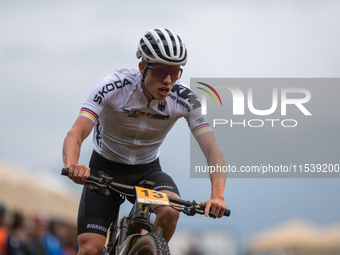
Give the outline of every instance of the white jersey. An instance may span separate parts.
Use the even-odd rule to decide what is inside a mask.
[[[168,132],[179,118],[184,117],[187,121],[190,128],[194,136],[207,132],[212,130],[206,119],[201,113],[201,105],[196,95],[187,87],[178,80],[169,94],[165,101],[153,99],[149,105],[141,86],[141,72],[137,69],[128,68],[116,71],[99,82],[83,105],[80,112],[80,116],[84,116],[95,122],[93,143],[94,145],[94,150],[106,159],[125,164],[146,164],[158,158],[159,154],[159,148],[166,136]]]

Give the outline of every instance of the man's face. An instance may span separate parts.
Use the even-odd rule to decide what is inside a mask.
[[[164,79],[160,79],[156,78],[151,75],[151,69],[148,69],[145,75],[144,84],[142,83],[143,90],[144,94],[150,102],[152,99],[150,92],[154,98],[158,100],[165,100],[177,80],[175,76],[172,80],[171,74],[167,74]],[[179,66],[169,66],[162,64],[153,64],[152,67],[156,66],[158,67],[175,68],[179,68]],[[142,62],[139,63],[139,68],[142,75],[143,75],[144,71],[147,66]],[[148,87],[147,88],[146,90],[144,86]]]

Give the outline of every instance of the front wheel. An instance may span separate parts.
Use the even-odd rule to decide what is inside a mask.
[[[167,244],[163,237],[159,236],[158,234],[152,233],[148,233],[140,238],[132,248],[128,254],[129,255],[170,255],[170,252]]]

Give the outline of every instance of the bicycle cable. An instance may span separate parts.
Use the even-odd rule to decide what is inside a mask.
[[[171,205],[160,205],[156,207],[155,208],[150,210],[150,211],[154,213],[155,210],[161,207],[167,206],[171,207]]]
[[[126,196],[132,196],[130,197],[136,196],[136,195],[125,193],[118,190],[114,188],[112,188],[109,184],[108,187],[112,190],[113,190],[118,193],[121,194],[125,195]]]
[[[174,208],[172,209],[176,210],[180,212],[183,212],[184,209],[183,208],[181,205],[169,205],[169,207]]]

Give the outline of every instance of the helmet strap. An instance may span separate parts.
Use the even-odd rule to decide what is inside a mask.
[[[151,95],[153,101],[155,98],[151,93],[147,87],[145,82],[145,78],[147,70],[149,69],[148,65],[146,65],[146,67],[143,73],[143,77],[141,81],[143,82],[144,86],[149,94]]]

